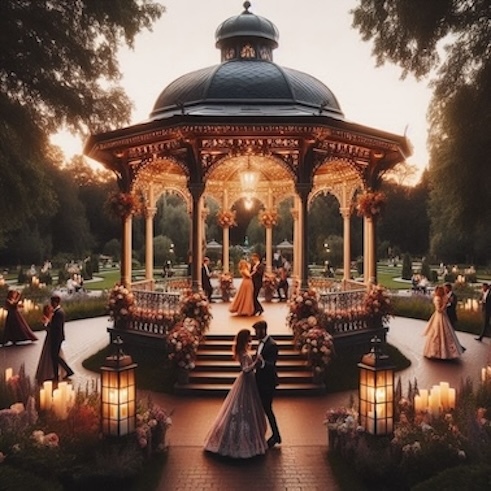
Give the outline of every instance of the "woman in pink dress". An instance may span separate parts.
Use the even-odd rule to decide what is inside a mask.
[[[434,293],[433,302],[435,307],[435,311],[429,320],[423,335],[427,337],[423,353],[425,357],[433,359],[456,359],[460,357],[464,350],[459,341],[451,324],[446,312],[447,299],[443,286],[437,286]]]
[[[19,306],[21,295],[17,290],[9,290],[6,301],[5,306],[7,313],[5,321],[3,339],[3,346],[10,342],[14,344],[24,341],[35,341],[38,339],[29,326],[19,310]]]
[[[254,362],[249,352],[251,337],[249,329],[242,329],[236,336],[234,347],[234,358],[240,362],[241,372],[235,381],[222,406],[213,425],[206,438],[204,447],[206,451],[233,458],[248,458],[265,454],[268,447],[265,437],[266,429],[266,418],[257,388],[254,370],[257,364],[262,363],[262,358],[260,354]]]
[[[235,296],[232,304],[229,309],[230,313],[235,313],[240,316],[252,316],[255,310],[254,303],[254,289],[249,263],[245,260],[240,260],[238,268],[242,278],[242,282]]]

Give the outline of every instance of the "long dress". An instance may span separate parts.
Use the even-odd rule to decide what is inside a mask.
[[[455,359],[460,357],[463,353],[463,349],[458,339],[445,311],[445,305],[446,303],[442,297],[435,296],[433,300],[435,306],[435,310],[428,322],[423,334],[427,337],[423,353],[425,357],[439,359]]]
[[[54,374],[53,363],[51,355],[50,338],[50,331],[48,326],[47,328],[47,334],[44,341],[35,376],[36,381],[41,385],[45,380],[54,380]],[[60,365],[59,370],[59,377],[63,378],[68,374]],[[60,349],[60,357],[64,358],[64,355],[62,349]]]
[[[233,458],[248,458],[265,454],[268,447],[265,439],[266,427],[266,417],[260,400],[255,378],[251,355],[244,353],[240,358],[241,367],[242,371],[237,378],[223,403],[218,415],[205,440],[204,449],[210,452]]]
[[[29,326],[19,310],[18,306],[20,298],[20,294],[7,299],[5,306],[7,313],[5,321],[3,340],[3,345],[7,344],[9,341],[13,343],[24,341],[35,341],[38,339]]]
[[[242,281],[238,290],[229,309],[230,313],[236,313],[240,316],[251,316],[255,313],[254,300],[254,286],[249,271],[245,269],[246,270],[241,271]]]

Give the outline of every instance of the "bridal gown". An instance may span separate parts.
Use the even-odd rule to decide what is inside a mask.
[[[233,458],[248,458],[264,454],[268,447],[265,439],[266,427],[266,417],[260,400],[255,378],[251,355],[243,354],[240,361],[242,370],[233,385],[222,405],[216,419],[205,440],[204,449],[210,452]]]
[[[232,313],[236,313],[240,316],[252,316],[255,310],[254,305],[254,288],[252,280],[248,271],[242,271],[242,281],[240,286],[233,300],[232,304],[228,310]]]
[[[435,311],[429,320],[424,332],[424,335],[427,337],[423,353],[425,357],[439,359],[455,359],[460,357],[463,352],[463,349],[458,339],[445,311],[445,302],[441,297],[435,296],[433,300],[435,307]]]

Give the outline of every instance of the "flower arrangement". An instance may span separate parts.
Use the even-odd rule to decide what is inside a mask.
[[[141,326],[148,325],[142,330],[148,330],[152,332],[164,333],[169,332],[172,327],[178,322],[179,316],[177,312],[171,311],[167,312],[160,309],[155,310],[148,308],[142,308],[137,306],[133,309],[131,321],[133,326]]]
[[[273,210],[264,210],[259,213],[259,215],[258,220],[261,225],[266,228],[270,228],[277,225],[279,220],[279,215],[277,211]]]
[[[110,195],[106,203],[106,207],[113,216],[118,217],[125,218],[140,211],[140,207],[138,201],[133,194],[129,193],[120,192],[116,192]]]
[[[236,217],[236,212],[233,210],[220,210],[217,215],[217,219],[219,226],[223,228],[227,227],[229,228],[237,226]]]
[[[358,216],[374,217],[378,215],[382,212],[384,207],[386,203],[386,196],[381,192],[366,191],[366,192],[359,194],[357,200],[356,209]]]
[[[375,324],[381,323],[383,325],[387,324],[391,317],[393,310],[390,297],[387,290],[382,285],[372,285],[366,296],[364,303],[364,309],[368,321]]]
[[[232,291],[233,285],[233,279],[232,275],[228,272],[225,272],[220,275],[219,279],[220,287],[222,295],[222,300],[229,302]]]
[[[352,327],[356,325],[360,328],[364,328],[367,320],[367,314],[366,309],[362,306],[358,306],[353,308],[330,310],[326,310],[318,315],[319,324],[331,334],[335,334],[337,332],[341,332],[347,329],[347,325]]]
[[[206,296],[203,292],[193,292],[190,290],[185,290],[180,300],[180,309],[181,319],[190,318],[194,319],[199,323],[200,335],[208,330],[212,317],[210,310],[210,305]]]
[[[292,298],[289,304],[289,308],[288,321],[291,328],[294,323],[301,319],[307,318],[311,316],[316,316],[319,314],[318,297],[316,291],[311,288],[303,292],[300,292]]]
[[[108,305],[109,314],[114,321],[115,327],[122,328],[128,327],[128,324],[135,309],[135,299],[133,293],[126,287],[120,284],[116,284],[111,291],[109,296]]]
[[[275,291],[277,290],[278,284],[278,279],[275,273],[265,273],[263,276],[263,280],[262,285],[266,301],[271,301]]]
[[[309,324],[310,328],[303,332],[300,337],[301,343],[301,351],[307,358],[307,365],[312,368],[314,372],[319,374],[324,372],[327,365],[329,364],[334,347],[332,336],[324,329],[318,326],[315,317],[309,317]]]
[[[187,370],[192,370],[195,366],[196,355],[199,344],[199,336],[193,329],[189,329],[190,325],[185,325],[184,322],[175,326],[169,334],[167,338],[168,354],[168,358],[175,363],[177,367]]]
[[[136,421],[136,437],[140,448],[145,450],[149,456],[152,452],[163,452],[167,448],[165,440],[166,433],[168,429],[172,424],[172,420],[170,416],[164,409],[157,405],[155,405],[150,398],[145,401],[139,401],[137,410]]]

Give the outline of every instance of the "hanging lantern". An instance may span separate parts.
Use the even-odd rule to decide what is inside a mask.
[[[104,435],[120,437],[135,431],[136,421],[136,394],[135,371],[137,364],[133,363],[131,356],[124,354],[122,350],[122,339],[118,337],[113,343],[115,350],[115,354],[106,358],[105,364],[101,368],[101,391],[102,431]]]
[[[388,355],[382,353],[381,348],[381,340],[375,336],[371,341],[371,351],[363,356],[361,362],[357,365],[360,369],[360,379],[359,383],[360,423],[368,433],[375,435],[386,435],[393,432],[394,422],[394,366],[390,361]]]
[[[247,157],[247,170],[239,172],[239,176],[241,188],[245,195],[244,202],[246,209],[251,209],[253,205],[253,197],[257,189],[258,184],[259,180],[259,172],[252,170],[250,160],[250,154]]]

